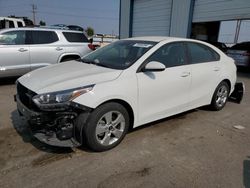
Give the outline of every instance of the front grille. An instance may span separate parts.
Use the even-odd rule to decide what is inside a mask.
[[[38,109],[37,107],[32,100],[32,98],[36,95],[37,95],[36,93],[30,90],[18,82],[17,85],[17,93],[21,102],[27,107],[30,109],[36,110]]]

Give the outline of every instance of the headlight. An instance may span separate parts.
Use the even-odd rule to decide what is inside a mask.
[[[94,85],[84,87],[71,89],[57,92],[53,92],[49,93],[41,94],[34,96],[32,100],[33,100],[36,105],[41,108],[48,108],[52,106],[54,107],[58,107],[63,105],[64,104],[73,100],[77,97],[92,90],[94,86]]]

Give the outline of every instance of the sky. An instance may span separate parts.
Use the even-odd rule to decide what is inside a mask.
[[[32,20],[32,4],[35,4],[37,6],[36,21],[38,24],[41,20],[46,22],[46,25],[60,24],[73,25],[78,25],[84,28],[90,27],[94,28],[95,33],[111,34],[113,33],[117,35],[119,34],[119,0],[0,0],[0,16],[7,16],[11,15],[20,16],[26,16]]]

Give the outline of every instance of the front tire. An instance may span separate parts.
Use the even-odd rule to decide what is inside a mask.
[[[118,103],[110,102],[111,103],[106,103],[96,108],[90,115],[85,125],[80,125],[83,126],[83,138],[89,148],[95,151],[103,151],[111,149],[118,145],[122,141],[126,134],[128,130],[130,121],[128,112],[125,107]],[[80,122],[82,121],[77,121]]]
[[[215,111],[218,111],[224,108],[224,106],[225,106],[228,99],[229,93],[230,92],[229,89],[229,85],[226,83],[228,82],[222,81],[217,87],[213,95],[212,102],[211,100],[210,108]]]

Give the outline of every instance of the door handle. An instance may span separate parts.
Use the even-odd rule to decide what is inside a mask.
[[[181,77],[188,77],[190,74],[190,72],[183,72],[181,75]]]
[[[28,49],[22,48],[18,49],[19,52],[24,52],[28,51]]]
[[[63,50],[63,48],[59,47],[57,47],[56,50],[59,51]]]
[[[220,71],[220,67],[214,67],[214,71]]]

